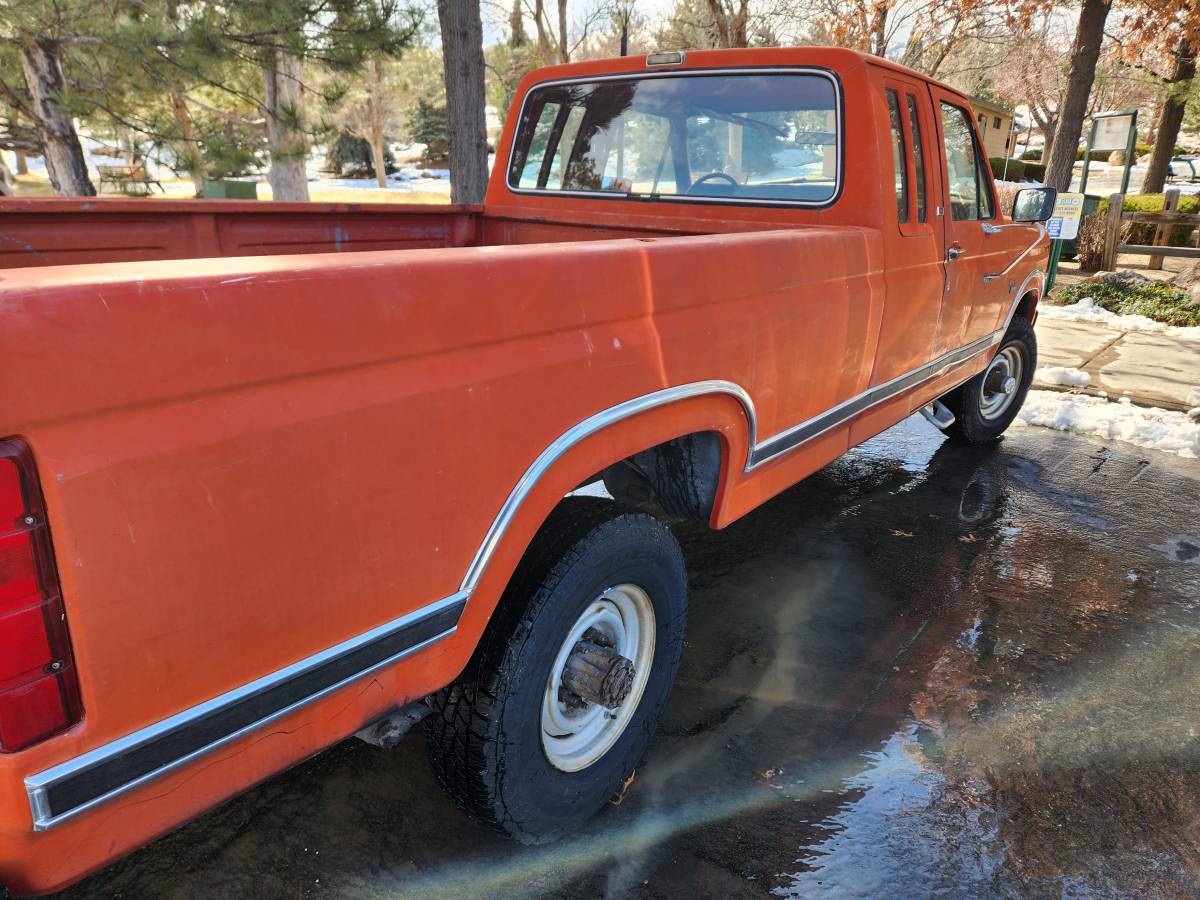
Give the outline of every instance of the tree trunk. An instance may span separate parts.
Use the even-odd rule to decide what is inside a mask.
[[[558,20],[559,42],[559,62],[566,63],[570,62],[568,39],[567,16],[567,0],[558,0]]]
[[[368,109],[370,118],[368,142],[372,153],[374,169],[378,187],[387,189],[388,185],[384,150],[386,140],[384,123],[383,74],[383,60],[377,56],[372,64],[369,86],[369,94]]]
[[[1196,59],[1185,36],[1177,48],[1171,74],[1167,80],[1168,92],[1162,104],[1157,122],[1157,138],[1154,143],[1152,155],[1142,187],[1142,193],[1159,193],[1163,191],[1169,162],[1173,155],[1174,147],[1183,119],[1192,81],[1196,74]]]
[[[510,30],[511,34],[509,44],[513,47],[522,47],[526,45],[528,38],[524,26],[524,16],[522,8],[522,0],[513,0],[512,7],[510,13]]]
[[[550,49],[550,40],[544,18],[544,0],[535,0],[534,15],[538,43],[539,55],[544,65],[549,65],[553,61]]]
[[[196,136],[186,101],[182,93],[172,90],[170,96],[173,112],[181,137],[182,156],[193,183],[195,196],[200,197],[203,193],[203,185],[206,175],[206,169],[203,154]]]
[[[64,87],[59,44],[50,40],[40,40],[20,48],[24,78],[31,97],[34,122],[42,142],[49,179],[56,193],[63,196],[94,196],[96,192],[89,178],[83,150],[70,115],[60,104],[58,98]]]
[[[441,29],[445,86],[446,91],[452,203],[482,203],[487,183],[487,141],[486,137],[484,65],[480,8],[478,0],[438,0],[438,11]]]
[[[882,3],[875,3],[873,10],[870,37],[869,52],[879,57],[886,57],[887,46],[886,29],[888,10],[887,6]]]
[[[23,150],[15,150],[15,157],[16,173],[18,176],[28,174],[28,168],[26,154]]]
[[[1049,123],[1043,128],[1044,141],[1040,163],[1047,165],[1053,150],[1055,136],[1055,132],[1057,128],[1057,120]]]
[[[1046,183],[1064,192],[1069,189],[1077,150],[1092,88],[1104,33],[1104,26],[1111,7],[1107,0],[1083,0],[1070,61],[1066,94],[1061,110],[1046,173]]]
[[[748,47],[748,0],[729,0],[728,6],[721,0],[707,0],[707,7],[717,31],[719,46],[725,48]],[[737,7],[732,6],[736,1]]]
[[[308,151],[307,141],[302,129],[303,97],[300,60],[292,54],[273,51],[264,72],[267,138],[271,161],[268,177],[274,199],[284,201],[309,201],[308,183],[305,165]]]
[[[739,0],[739,6],[730,29],[734,47],[749,48],[748,26],[749,18],[749,0]]]

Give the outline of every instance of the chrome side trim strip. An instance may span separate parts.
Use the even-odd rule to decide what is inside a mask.
[[[743,471],[749,472],[776,457],[832,429],[872,407],[984,352],[999,340],[1004,332],[996,331],[883,384],[873,387],[814,417],[758,443],[757,419],[753,400],[745,389],[734,383],[722,380],[694,382],[661,390],[626,401],[587,418],[564,433],[540,454],[523,474],[506,499],[469,567],[459,589],[466,594],[473,593],[504,535],[519,509],[542,475],[575,444],[613,424],[631,416],[683,399],[716,393],[733,396],[743,405],[748,421],[748,443],[751,451]]]
[[[999,330],[1001,334],[1006,333],[1014,317],[1021,300],[1026,294],[1031,283],[1037,282],[1039,301],[1045,294],[1045,276],[1041,269],[1035,269],[1026,276],[1016,291],[1003,325]]]
[[[172,771],[326,695],[454,633],[467,597],[459,592],[336,645],[268,675],[25,779],[35,831],[43,831]]]
[[[754,447],[746,472],[783,453],[819,436],[883,402],[909,390],[941,374],[953,366],[960,364],[987,350],[999,337],[999,332],[993,332],[965,346],[949,352],[931,362],[882,384],[871,388],[818,415],[775,435]]]
[[[584,439],[621,420],[673,402],[707,394],[727,394],[739,400],[746,412],[749,430],[749,444],[752,448],[756,442],[757,420],[753,402],[746,390],[733,382],[721,380],[710,380],[690,383],[661,390],[623,402],[591,416],[572,427],[540,453],[514,486],[494,520],[468,569],[460,587],[461,593],[473,593],[502,538],[522,504],[538,481],[561,456]]]

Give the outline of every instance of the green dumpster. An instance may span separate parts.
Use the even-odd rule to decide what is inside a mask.
[[[1083,207],[1081,217],[1081,222],[1097,211],[1100,202],[1102,198],[1096,195],[1084,195]],[[1067,259],[1074,259],[1077,254],[1077,238],[1062,241],[1062,248],[1060,258]]]
[[[230,180],[226,179],[218,180],[207,180],[203,182],[202,194],[204,198],[218,199],[257,200],[257,183],[252,181]]]

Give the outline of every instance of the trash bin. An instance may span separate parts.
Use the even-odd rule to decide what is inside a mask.
[[[1097,211],[1102,198],[1097,195],[1089,195],[1085,194],[1081,216],[1081,228],[1082,226],[1082,221]],[[1062,241],[1062,247],[1060,257],[1062,259],[1075,259],[1077,252],[1077,238]]]
[[[229,179],[211,180],[206,179],[203,183],[202,194],[204,198],[213,199],[257,200],[257,183],[252,181],[228,180]]]

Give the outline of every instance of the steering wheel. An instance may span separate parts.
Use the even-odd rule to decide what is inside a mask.
[[[735,187],[739,184],[736,179],[724,172],[711,172],[701,177],[694,182],[688,190],[688,194],[693,193],[696,188],[702,184],[711,180],[718,179],[722,179],[726,181],[731,185]]]

